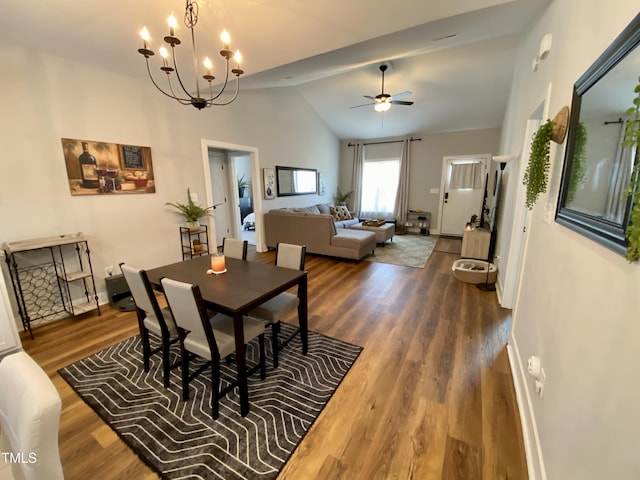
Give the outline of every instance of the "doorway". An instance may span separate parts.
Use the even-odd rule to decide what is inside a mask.
[[[230,156],[235,168],[236,181],[238,189],[239,203],[236,213],[236,220],[240,226],[240,238],[247,241],[249,245],[256,245],[255,224],[255,217],[253,197],[254,180],[251,171],[251,160],[249,155],[244,152],[236,152],[230,154]]]
[[[516,304],[520,287],[530,220],[530,212],[525,203],[526,189],[522,181],[529,160],[531,145],[531,139],[542,123],[544,104],[542,103],[527,121],[523,148],[516,179],[517,185],[515,196],[512,228],[506,257],[507,261],[505,267],[504,282],[500,297],[501,307],[513,309]]]
[[[441,181],[440,234],[448,236],[462,236],[465,225],[474,214],[480,219],[486,182],[487,171],[490,155],[483,154],[481,155],[459,156],[448,156],[443,158],[443,175]]]
[[[251,188],[244,191],[243,198],[248,198],[253,210],[254,218],[254,242],[257,252],[268,251],[264,242],[264,229],[262,221],[262,198],[260,194],[260,170],[259,157],[257,148],[209,140],[202,140],[202,151],[204,175],[207,199],[207,205],[216,205],[213,219],[209,219],[209,226],[211,231],[210,238],[215,239],[216,245],[220,247],[225,236],[236,238],[242,238],[242,226],[240,208],[240,198],[238,184],[238,171],[245,171],[245,180],[251,177]],[[238,162],[244,162],[243,166],[236,165],[236,159],[242,159]]]

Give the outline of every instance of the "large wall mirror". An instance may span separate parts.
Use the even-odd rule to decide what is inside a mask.
[[[278,196],[286,196],[310,194],[315,194],[317,191],[317,169],[312,169],[276,166],[277,191]]]
[[[622,147],[626,118],[626,110],[633,106],[634,90],[638,83],[640,72],[640,17],[639,14],[613,43],[578,80],[574,86],[574,90],[560,194],[556,216],[557,222],[569,227],[618,252],[624,254],[626,247],[625,233],[630,221],[631,197],[626,191],[630,181],[634,164],[639,159],[636,147]]]

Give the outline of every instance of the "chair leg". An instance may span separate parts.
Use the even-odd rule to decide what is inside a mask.
[[[189,352],[186,351],[182,342],[181,343],[182,368],[182,399],[186,401],[189,399]]]
[[[220,387],[220,364],[219,359],[214,361],[212,364],[212,417],[214,419],[218,419],[219,415],[220,388]]]
[[[260,376],[263,381],[266,377],[266,371],[265,348],[265,344],[264,333],[259,336],[259,351],[260,359],[259,357],[260,369]]]
[[[163,352],[162,350],[163,364],[163,377],[164,387],[167,388],[169,387],[170,379],[170,345],[169,339],[163,336],[162,341],[162,346]]]
[[[143,351],[143,358],[144,372],[148,372],[150,368],[150,348],[149,331],[145,328],[141,328],[141,332]]]
[[[278,336],[280,329],[280,323],[279,321],[272,324],[272,344],[273,358],[274,368],[278,368],[279,364],[278,352],[279,350],[278,340]]]

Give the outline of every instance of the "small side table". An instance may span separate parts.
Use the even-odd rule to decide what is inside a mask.
[[[488,258],[490,241],[491,235],[488,229],[476,229],[469,231],[464,231],[463,236],[461,252],[461,257],[474,259],[487,260]]]

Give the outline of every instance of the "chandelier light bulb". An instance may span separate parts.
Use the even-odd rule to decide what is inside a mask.
[[[175,29],[177,26],[177,21],[174,15],[172,14],[171,14],[167,21],[170,28],[170,35],[173,36],[175,35]]]
[[[235,54],[234,55],[234,59],[236,62],[238,66],[239,66],[242,61],[242,56],[239,50],[236,50]]]
[[[146,48],[148,47],[148,43],[150,39],[150,35],[148,30],[146,26],[145,25],[141,31],[140,30],[140,35],[144,42],[144,48]]]
[[[220,37],[224,45],[225,50],[226,49],[229,49],[230,43],[230,36],[228,32],[224,29]]]
[[[203,62],[205,68],[208,75],[210,75],[213,67],[213,65],[209,57],[205,57],[204,61]]]
[[[159,54],[164,58],[162,59],[167,59],[168,57],[168,50],[163,46],[161,46],[159,50]]]

